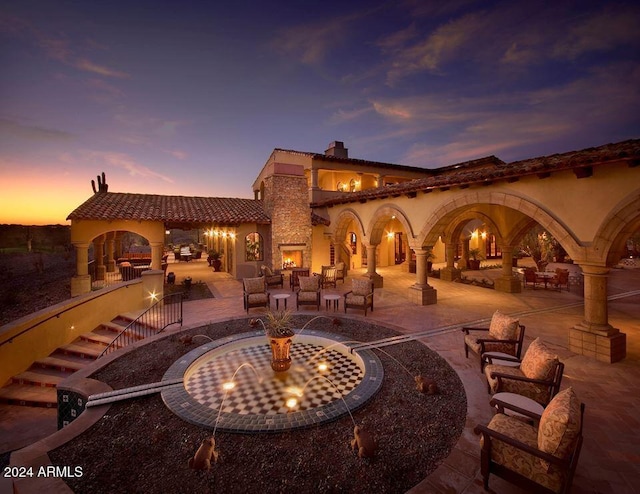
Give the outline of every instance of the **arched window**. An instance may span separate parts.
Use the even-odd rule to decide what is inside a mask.
[[[357,254],[357,237],[355,232],[350,232],[349,235],[349,241],[352,253],[353,254]]]
[[[260,261],[264,260],[263,244],[263,240],[261,235],[257,232],[253,232],[248,234],[245,238],[245,261]]]

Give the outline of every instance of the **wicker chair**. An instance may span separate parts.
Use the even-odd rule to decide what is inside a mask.
[[[265,307],[268,309],[270,306],[270,295],[267,290],[263,276],[256,278],[243,278],[243,285],[244,307],[247,313],[249,312],[249,308],[258,307]]]
[[[315,275],[310,277],[299,277],[299,288],[296,294],[296,309],[297,311],[300,305],[310,305],[315,306],[318,311],[320,310],[320,295],[321,291],[320,286],[320,277]]]
[[[519,320],[497,311],[493,314],[489,328],[479,328],[465,327],[461,329],[464,334],[464,347],[466,359],[468,358],[470,350],[475,353],[480,357],[480,370],[482,371],[484,367],[484,361],[482,357],[486,352],[491,352],[495,355],[503,354],[512,356],[519,359],[521,354],[524,338],[525,326],[519,324]]]
[[[583,440],[582,434],[585,403],[580,403],[572,388],[567,388],[553,399],[541,415],[526,411],[496,400],[491,400],[491,405],[497,407],[500,412],[495,415],[487,426],[479,425],[475,427],[475,433],[481,435],[481,471],[485,490],[489,490],[489,478],[492,473],[522,488],[527,492],[546,493],[566,493],[570,492]],[[505,409],[510,409],[533,420],[533,425],[504,413]]]
[[[518,394],[530,398],[545,407],[559,391],[563,375],[564,365],[558,358],[538,337],[529,346],[518,367],[510,365],[501,365],[499,360],[490,357],[485,357],[487,364],[484,369],[488,384],[488,391],[492,394],[500,392],[506,392]]]
[[[347,312],[347,308],[355,308],[363,310],[366,317],[368,307],[373,311],[374,290],[374,286],[372,281],[368,279],[358,278],[354,278],[352,281],[352,290],[344,294],[344,311]]]

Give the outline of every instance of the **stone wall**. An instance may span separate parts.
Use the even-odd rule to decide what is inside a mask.
[[[311,237],[312,233],[311,212],[309,205],[307,180],[304,175],[280,175],[274,174],[264,179],[265,191],[264,200],[265,210],[272,220],[271,229],[271,246],[272,258],[265,260],[275,269],[281,268],[282,246],[287,245],[294,246],[302,251],[304,267],[311,267]]]

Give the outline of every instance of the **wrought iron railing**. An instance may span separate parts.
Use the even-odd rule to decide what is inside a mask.
[[[153,305],[125,327],[102,352],[98,357],[99,358],[118,349],[129,345],[144,338],[160,333],[167,327],[173,324],[178,324],[182,325],[183,315],[183,293],[181,292],[165,296]]]

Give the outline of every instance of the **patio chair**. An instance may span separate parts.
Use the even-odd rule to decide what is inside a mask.
[[[308,277],[310,273],[309,269],[305,268],[293,268],[291,272],[290,279],[290,286],[292,293],[295,288],[299,287],[299,280],[298,282],[299,277]]]
[[[318,311],[320,310],[320,277],[315,275],[313,276],[299,277],[299,288],[296,294],[296,309],[297,311],[300,305],[310,305],[315,306]]]
[[[340,262],[336,264],[336,282],[341,280],[344,284],[346,273],[346,266],[344,262]]]
[[[481,471],[485,491],[489,489],[489,478],[491,474],[498,476],[522,488],[527,492],[546,493],[566,493],[570,492],[583,440],[582,432],[585,405],[579,401],[573,389],[569,387],[557,395],[540,415],[530,412],[525,413],[533,421],[534,425],[525,422],[513,416],[498,412],[486,426],[477,425],[473,431],[481,436]]]
[[[355,308],[363,310],[366,317],[368,307],[373,313],[374,287],[372,280],[361,278],[354,278],[352,281],[352,290],[344,294],[344,311],[347,312],[347,308]]]
[[[503,392],[515,393],[530,398],[545,407],[559,391],[563,375],[564,365],[559,359],[538,337],[529,346],[519,366],[501,365],[499,361],[490,356],[486,357],[487,364],[484,369],[488,384],[488,391],[492,394]]]
[[[267,290],[263,276],[255,278],[243,278],[243,293],[244,307],[247,313],[249,312],[249,308],[258,307],[265,307],[268,309],[270,306],[270,295]]]
[[[336,267],[332,266],[322,266],[321,270],[320,279],[321,287],[323,288],[332,287],[336,288],[336,279],[337,271]]]
[[[556,270],[556,274],[551,281],[551,285],[561,291],[562,286],[566,286],[568,292],[570,291],[569,284],[569,272],[567,269],[557,268]]]
[[[529,267],[525,267],[524,269],[523,282],[523,286],[526,288],[528,284],[533,286],[534,290],[538,284],[541,283],[536,274],[535,269]]]
[[[284,275],[280,272],[274,273],[267,265],[262,265],[260,271],[260,276],[263,277],[267,288],[272,287],[277,287],[279,286],[283,288],[284,282]]]
[[[490,352],[512,356],[520,359],[524,339],[525,325],[520,325],[518,319],[511,317],[496,310],[492,317],[489,328],[483,328],[463,327],[465,357],[468,358],[469,354],[469,350],[477,354],[480,359],[480,369],[482,373],[484,362],[482,357],[485,353]]]

